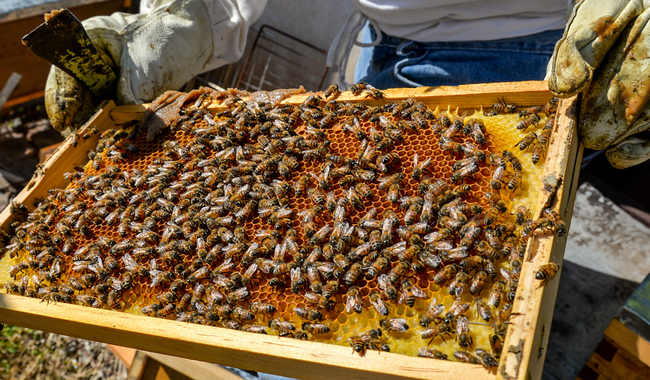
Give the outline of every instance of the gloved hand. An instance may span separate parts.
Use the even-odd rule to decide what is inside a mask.
[[[608,148],[607,157],[614,167],[625,168],[650,159],[650,140],[645,136],[636,134],[650,127],[650,107],[646,104],[650,98],[650,28],[648,22],[650,15],[650,0],[584,0],[576,6],[562,38],[557,45],[549,66],[549,88],[556,96],[569,97],[583,91],[578,130],[585,147],[598,150]]]
[[[135,104],[149,102],[168,90],[178,90],[195,75],[238,60],[243,54],[248,28],[262,13],[266,0],[154,0],[149,2],[153,10],[146,14],[115,13],[110,16],[96,16],[82,22],[90,38],[107,62],[115,68],[118,75],[116,99],[119,104]],[[52,67],[46,84],[45,99],[46,109],[56,131],[78,128],[92,113],[89,91],[77,91],[81,84],[57,68]]]

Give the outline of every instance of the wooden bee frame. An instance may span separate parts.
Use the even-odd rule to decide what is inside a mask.
[[[61,303],[44,303],[37,299],[0,293],[0,322],[97,341],[252,370],[299,378],[415,379],[537,379],[541,377],[560,275],[541,288],[533,276],[539,266],[551,262],[562,263],[567,237],[534,235],[529,241],[506,340],[498,369],[489,371],[479,365],[406,356],[392,353],[370,351],[363,358],[351,352],[349,347],[263,335],[130,314]],[[540,189],[537,204],[539,211],[560,180],[562,184],[557,191],[560,215],[569,227],[576,193],[582,150],[576,131],[576,101],[572,99],[561,100],[543,174],[544,189]],[[386,101],[398,101],[414,96],[432,108],[449,106],[464,109],[479,109],[481,105],[492,104],[498,97],[510,101],[516,99],[518,106],[525,107],[546,103],[551,97],[546,82],[516,82],[447,87],[385,90]],[[63,173],[73,170],[73,166],[88,163],[87,153],[98,141],[99,133],[86,140],[81,140],[75,149],[69,137],[36,173],[24,190],[17,196],[16,201],[31,206],[37,198],[45,196],[49,189],[64,186]],[[129,121],[143,118],[145,106],[130,106],[116,107],[111,101],[102,104],[83,128],[97,127],[100,133]],[[0,214],[0,228],[7,230],[12,219],[9,207]],[[344,91],[337,101],[368,101]],[[308,95],[294,95],[283,102],[300,105]],[[372,100],[367,102],[379,104],[383,100]]]

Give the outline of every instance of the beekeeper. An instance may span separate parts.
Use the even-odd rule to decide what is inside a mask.
[[[650,158],[650,136],[645,131],[650,125],[650,108],[646,107],[650,91],[650,38],[650,26],[646,27],[650,12],[650,2],[638,0],[582,0],[574,9],[567,24],[566,19],[567,0],[493,0],[437,1],[353,0],[359,11],[336,40],[329,58],[331,62],[344,61],[352,41],[345,36],[355,36],[364,25],[369,25],[364,32],[365,46],[373,47],[362,52],[356,75],[379,88],[541,79],[547,74],[550,90],[559,96],[568,97],[583,92],[579,131],[586,148],[605,149],[612,165],[619,168],[632,166]],[[117,101],[122,104],[149,102],[164,91],[180,88],[195,75],[238,60],[243,53],[249,27],[262,13],[267,0],[142,0],[141,14],[132,15],[121,13],[90,18],[83,23],[91,39],[118,71]],[[79,85],[65,73],[53,67],[46,86],[46,108],[56,130],[81,123],[92,108],[88,96],[79,96]]]

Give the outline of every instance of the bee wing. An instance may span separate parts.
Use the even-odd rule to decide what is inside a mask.
[[[111,281],[110,286],[114,289],[118,291],[122,289],[122,281],[114,277],[111,277],[110,279]]]
[[[355,226],[353,225],[345,226],[349,224],[346,222],[345,221],[343,236],[347,236],[349,237],[353,235],[355,230]]]
[[[406,251],[406,242],[404,241],[400,241],[402,242],[397,243],[392,246],[388,248],[391,252],[391,256],[394,257],[399,255]]]
[[[301,270],[299,267],[295,267],[290,270],[290,276],[292,283],[295,282],[296,282],[300,279],[301,275]]]
[[[283,206],[276,212],[276,216],[279,218],[283,218],[288,217],[293,214],[293,210],[287,206]]]
[[[414,157],[413,158],[413,167],[416,168],[418,167],[418,153],[415,153]]]
[[[387,307],[380,297],[379,297],[373,302],[373,306],[378,313],[386,317],[389,313]]]
[[[355,115],[351,120],[351,122],[350,122],[354,129],[357,130],[361,128],[361,125],[357,117]]]
[[[149,264],[150,270],[155,270],[159,269],[157,267],[157,262],[155,258],[150,260],[150,266]]]
[[[150,286],[152,288],[159,284],[162,278],[161,277],[162,271],[156,270],[151,270],[149,271],[152,282]]]
[[[437,250],[442,251],[448,251],[454,249],[454,242],[452,241],[437,241],[433,243],[433,247]]]
[[[309,172],[309,175],[318,183],[320,180],[319,176],[312,172]]]
[[[231,257],[226,260],[220,265],[216,268],[216,271],[219,273],[223,273],[234,268],[234,264],[232,261],[232,257]]]
[[[380,289],[385,290],[388,285],[389,287],[390,283],[387,274],[383,273],[378,276],[378,282]]]
[[[512,280],[512,275],[510,271],[504,268],[500,268],[500,272],[504,279],[509,282]]]
[[[326,277],[328,277],[329,274],[333,272],[335,268],[335,264],[333,263],[327,262],[323,262],[318,265],[317,268],[322,275]]]
[[[422,298],[427,298],[427,296],[426,292],[414,285],[411,290],[411,291],[415,297]]]
[[[326,166],[322,174],[324,180],[325,179],[329,178],[331,168],[331,164]]]
[[[138,265],[136,261],[130,256],[131,255],[127,253],[123,255],[122,260],[123,261],[125,265],[125,269],[128,271],[134,270]]]
[[[391,328],[396,331],[401,332],[407,331],[409,327],[407,321],[404,319],[398,318],[394,318],[390,320],[390,322]]]
[[[276,261],[283,261],[284,259],[284,252],[282,248],[284,246],[279,244],[275,246],[273,260]]]
[[[347,295],[346,302],[346,312],[348,313],[354,309],[355,311],[360,312],[362,307],[362,303],[361,300],[358,295],[353,296]]]
[[[245,253],[245,255],[247,254],[251,254],[253,252],[258,249],[259,245],[256,241],[255,243],[251,244]]]
[[[402,287],[398,298],[397,301],[398,304],[403,304],[405,299],[408,297],[409,291],[406,287]]]
[[[88,266],[88,261],[84,261],[80,260],[74,262],[73,271],[80,271],[85,270]]]

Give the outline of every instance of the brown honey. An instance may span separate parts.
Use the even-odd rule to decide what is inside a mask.
[[[423,196],[418,187],[423,179],[444,180],[451,189],[466,183],[470,190],[439,205],[444,206],[458,197],[462,203],[480,206],[481,213],[461,212],[467,220],[483,220],[492,203],[485,198],[486,191],[500,195],[508,209],[497,214],[494,225],[509,223],[517,229],[503,234],[521,237],[523,227],[515,224],[515,208],[522,206],[532,209],[541,183],[543,159],[535,166],[531,160],[532,148],[521,151],[515,146],[528,132],[539,129],[547,122],[547,116],[524,132],[515,128],[522,118],[515,114],[484,116],[481,112],[460,116],[453,110],[433,110],[423,126],[415,126],[418,120],[387,107],[373,114],[384,118],[381,123],[371,117],[365,118],[350,104],[337,104],[343,110],[325,127],[319,124],[332,105],[316,99],[316,104],[283,110],[281,106],[260,110],[260,105],[232,105],[229,112],[214,117],[186,109],[182,118],[149,142],[143,133],[136,134],[131,127],[104,135],[96,159],[89,162],[67,188],[51,196],[54,207],[61,210],[48,227],[41,230],[50,235],[64,235],[57,226],[65,216],[79,208],[107,212],[96,224],[88,220],[85,234],[73,226],[67,228],[75,243],[69,254],[62,254],[64,241],[48,244],[51,259],[43,253],[44,247],[17,249],[6,253],[0,262],[0,280],[15,284],[6,288],[14,294],[21,282],[49,302],[81,302],[83,294],[99,299],[97,283],[106,283],[106,294],[115,291],[93,305],[141,315],[143,308],[160,303],[159,317],[213,325],[246,328],[252,325],[267,333],[287,337],[301,335],[268,327],[270,321],[288,322],[299,332],[304,322],[324,324],[330,332],[301,334],[311,340],[343,345],[371,329],[379,329],[383,318],[402,318],[409,327],[405,332],[384,330],[380,339],[394,352],[413,356],[432,339],[422,339],[422,318],[433,300],[446,309],[429,327],[448,324],[452,332],[434,337],[429,347],[442,351],[453,361],[453,351],[473,351],[480,347],[491,353],[489,338],[496,333],[491,323],[479,318],[474,301],[477,295],[487,300],[496,281],[514,282],[502,276],[514,270],[508,256],[490,258],[497,274],[487,278],[481,291],[472,296],[468,282],[458,300],[448,290],[456,275],[438,285],[435,280],[444,267],[452,263],[471,280],[481,268],[459,267],[460,259],[443,259],[439,268],[417,267],[417,254],[403,261],[410,267],[392,284],[401,294],[405,278],[426,295],[416,298],[413,307],[387,298],[376,277],[367,273],[372,261],[362,264],[360,273],[349,287],[343,277],[352,265],[363,260],[350,258],[350,251],[367,241],[370,231],[360,232],[359,222],[371,208],[376,208],[378,223],[389,209],[396,213],[400,224],[391,228],[392,239],[375,254],[402,241],[397,228],[408,228],[404,219],[408,208],[389,201],[379,184],[389,175],[404,174],[398,198]],[[334,267],[342,277],[329,279],[340,284],[330,299],[330,307],[310,302],[308,292],[313,293],[304,261],[316,247],[323,249],[329,238],[334,246],[338,243],[330,235],[312,246],[305,232],[302,213],[316,205],[306,194],[296,196],[293,189],[301,174],[309,174],[309,188],[317,188],[328,164],[330,173],[346,165],[326,158],[333,154],[359,163],[362,142],[353,133],[343,131],[353,118],[358,118],[369,146],[377,148],[372,136],[383,130],[386,120],[394,126],[401,120],[410,122],[410,128],[399,129],[403,140],[391,140],[392,146],[380,151],[365,169],[375,175],[373,180],[363,180],[357,170],[354,182],[367,184],[374,196],[370,199],[361,198],[362,207],[347,206],[343,225],[356,227],[357,244],[342,243],[334,250],[348,259],[347,265],[339,265],[337,260],[321,256],[317,261]],[[503,150],[511,151],[521,162],[523,178],[514,190],[506,186],[516,169],[508,162],[500,191],[490,187],[496,166],[487,159],[477,162],[477,171],[452,183],[453,165],[468,155],[456,150],[444,150],[441,143],[447,128],[436,127],[444,115],[463,124],[471,118],[481,120],[485,126],[485,143],[479,145],[470,134],[456,133],[450,139],[455,144],[476,145],[482,152],[503,157]],[[282,254],[283,270],[278,262],[266,274],[259,257],[245,261],[243,257],[253,244],[265,245],[256,235],[262,231],[277,231],[278,237],[261,259],[271,261],[278,256],[275,246],[283,247],[288,228],[295,228],[295,245],[300,248],[310,246],[303,254]],[[290,188],[286,195],[289,225],[280,226],[260,216],[264,199],[280,200],[272,181],[285,181]],[[249,311],[254,302],[272,304],[276,310],[270,314],[255,312],[251,320],[232,314],[216,319],[217,309],[229,303],[225,301],[209,303],[212,287],[229,299],[231,310],[239,307]],[[292,154],[299,167],[282,175],[277,161],[268,172],[258,166],[272,156],[284,157],[296,135],[313,141]],[[470,305],[468,310],[460,313],[468,318],[471,346],[460,346],[455,322],[442,319],[454,301]],[[45,287],[71,283],[68,279],[90,274],[100,277],[64,299],[62,286],[45,292]],[[255,112],[266,113],[267,129],[261,133],[267,140],[254,136],[245,119]],[[234,205],[212,217],[195,217],[203,207],[216,207],[212,200],[226,197]],[[332,191],[337,201],[349,195],[349,186],[340,185],[341,176],[328,178],[330,188],[321,191],[324,195]],[[144,217],[138,216],[133,197],[140,193],[149,194],[159,185],[160,193],[148,202]],[[376,156],[395,152],[398,157],[385,174],[373,169]],[[244,275],[252,263],[259,263],[259,270],[247,282],[228,286],[218,280],[237,280],[233,273]],[[345,311],[349,302],[347,292],[352,285],[359,289],[361,312]],[[373,308],[368,294],[377,291],[390,312],[384,317]],[[323,209],[316,219],[317,230],[326,225],[337,227],[332,212]],[[108,246],[98,248],[100,239],[113,239],[117,245],[128,239],[134,246],[119,252]],[[418,180],[412,177],[415,153],[420,163],[430,158],[431,164]],[[318,310],[324,317],[319,321],[299,317],[294,308]],[[474,244],[487,239],[485,225],[480,235],[466,251],[469,256],[485,257]],[[166,255],[165,242],[186,241],[190,249],[175,248],[176,256]],[[237,216],[242,219],[227,225],[205,225],[211,219]],[[245,186],[238,182],[245,175],[252,179],[242,200],[231,198]],[[26,245],[38,239],[35,227],[25,228],[29,232],[19,240]],[[254,181],[267,183],[266,195],[251,195]],[[173,292],[169,287],[176,279],[187,280],[192,273],[202,273]],[[218,242],[219,235],[232,234],[237,226],[243,226],[243,236]],[[291,269],[301,268],[304,284],[294,287]],[[441,231],[443,216],[438,214],[429,224],[430,232]],[[140,275],[124,257],[126,253],[149,273]],[[446,241],[458,249],[462,236],[455,230]],[[381,274],[389,274],[401,261],[387,254],[391,260]],[[272,126],[294,123],[274,139]],[[83,246],[100,253],[90,261],[86,251],[74,257]],[[106,200],[101,196],[116,190],[126,198]],[[15,279],[8,272],[22,261],[30,268],[17,271]],[[218,164],[208,165],[203,161],[224,156],[224,152],[233,152]],[[188,212],[194,212],[186,225],[173,221]],[[119,269],[107,271],[109,255],[116,259]],[[204,285],[206,292],[190,297],[197,283]],[[220,170],[227,174],[206,185],[212,174]],[[138,257],[137,249],[154,248],[155,252]],[[499,307],[491,308],[492,314],[509,302],[503,294]],[[165,235],[170,222],[177,227],[171,237]],[[197,196],[183,195],[197,188],[206,189]],[[246,163],[254,162],[254,172],[243,172]],[[327,153],[319,157],[305,152],[319,149]],[[253,199],[250,216],[241,211]],[[196,131],[222,128],[208,136]],[[233,294],[244,286],[247,293],[240,298]],[[323,286],[327,283],[326,272],[318,271]],[[215,240],[200,253],[202,241]],[[208,262],[206,254],[214,249],[216,258]],[[454,249],[434,251],[437,256],[448,254]],[[123,229],[123,218],[136,223]],[[149,228],[143,226],[154,214],[156,218]],[[55,261],[62,270],[59,277],[53,268]],[[239,244],[244,244],[238,253],[228,254]],[[134,183],[141,176],[147,178],[141,186]],[[37,288],[34,276],[40,279],[41,292]],[[271,286],[274,278],[284,285]],[[132,288],[123,285],[132,277]],[[151,286],[153,278],[161,280],[159,284]],[[271,121],[270,113],[283,123]],[[304,117],[288,118],[296,112]],[[281,140],[277,148],[269,145]],[[428,244],[422,243],[422,249],[430,249]],[[422,218],[418,211],[415,223]],[[218,271],[229,263],[229,269]],[[264,125],[262,120],[251,125]],[[173,188],[172,194],[162,193]]]

